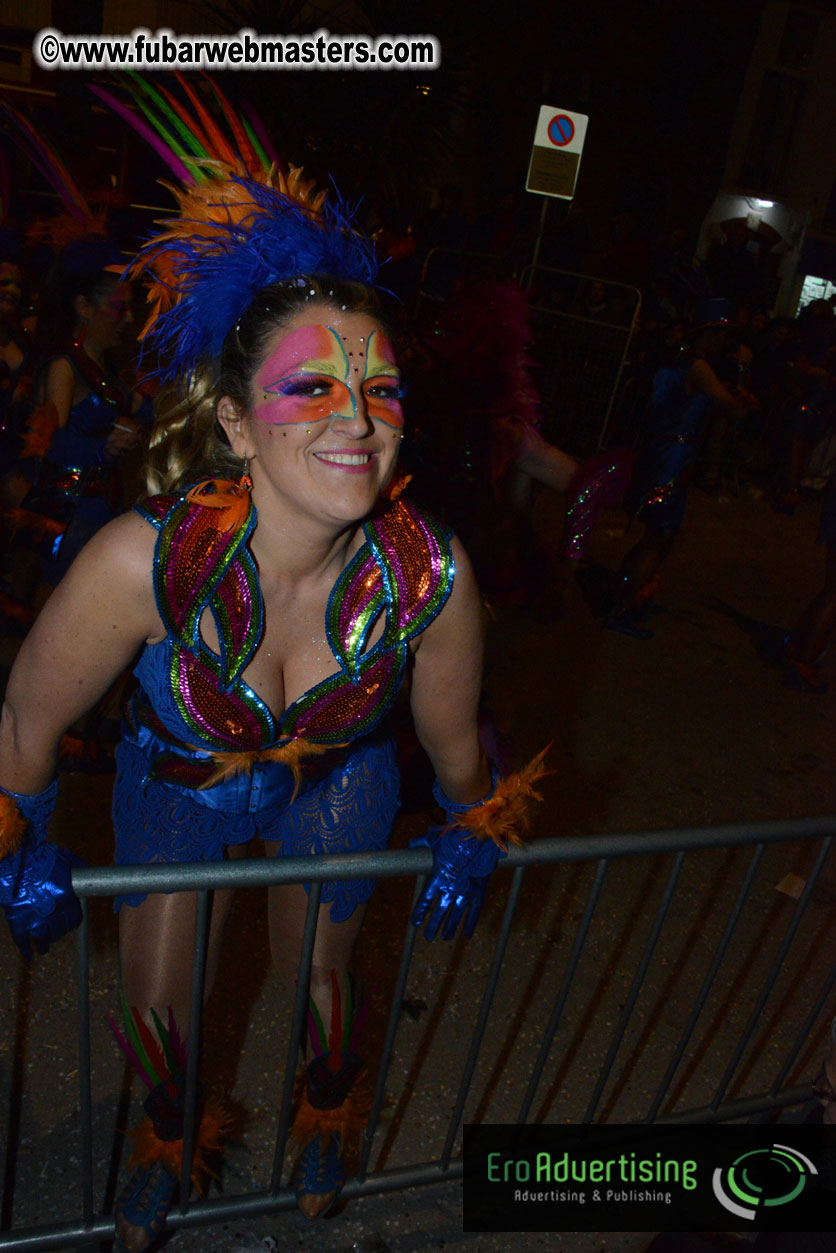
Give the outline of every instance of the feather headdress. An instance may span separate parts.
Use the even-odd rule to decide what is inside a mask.
[[[179,188],[166,183],[178,202],[179,215],[160,221],[161,232],[144,244],[126,277],[144,276],[149,282],[149,316],[139,338],[151,341],[159,356],[157,374],[164,379],[189,378],[198,363],[216,359],[227,335],[260,290],[276,282],[302,275],[321,274],[368,283],[375,281],[377,266],[372,244],[355,231],[348,206],[336,199],[326,204],[324,191],[317,192],[298,167],[281,170],[262,126],[254,114],[238,115],[218,87],[209,81],[226,126],[217,124],[195,90],[180,75],[176,76],[191,108],[184,106],[172,93],[131,75],[127,87],[142,118],[100,87],[90,89],[131,125],[155,149],[181,183]]]
[[[61,208],[57,215],[49,218],[37,218],[26,227],[26,240],[29,245],[46,244],[57,254],[78,239],[105,235],[111,193],[105,190],[91,198],[82,193],[57,148],[41,127],[36,127],[30,119],[4,99],[0,99],[0,121],[8,126],[9,133],[52,189],[60,201]]]

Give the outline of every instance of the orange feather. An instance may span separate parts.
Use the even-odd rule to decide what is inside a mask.
[[[551,747],[551,743],[521,770],[500,781],[491,797],[468,811],[448,826],[448,830],[461,826],[480,839],[490,839],[505,852],[509,843],[518,847],[524,843],[518,831],[526,832],[531,822],[528,813],[529,801],[542,801],[542,795],[535,790],[534,784],[552,772],[544,768],[544,759]]]
[[[324,1148],[335,1135],[339,1136],[343,1150],[350,1150],[358,1146],[365,1130],[372,1105],[372,1086],[364,1071],[360,1076],[342,1104],[337,1109],[323,1110],[317,1109],[310,1104],[305,1087],[306,1077],[303,1071],[297,1079],[297,1093],[298,1105],[291,1132],[292,1141],[297,1148],[303,1148],[317,1135],[321,1135]]]
[[[204,131],[208,139],[206,146],[208,151],[212,152],[221,160],[234,165],[236,161],[236,153],[226,140],[222,133],[202,103],[198,95],[187,82],[184,76],[178,72],[175,76],[180,86],[188,97],[199,118]]]
[[[206,516],[206,522],[215,529],[233,533],[241,529],[247,518],[251,506],[249,490],[241,484],[228,480],[208,480],[196,485],[186,496],[186,503],[195,503],[216,511],[222,511],[222,516],[218,517]]]
[[[220,1151],[225,1136],[234,1120],[221,1105],[208,1102],[204,1106],[196,1132],[191,1175],[192,1183],[202,1196],[207,1176],[216,1177],[207,1164],[207,1155]],[[127,1132],[135,1142],[129,1166],[140,1165],[149,1168],[160,1161],[170,1173],[179,1178],[182,1167],[183,1140],[163,1141],[157,1136],[150,1118],[146,1118],[139,1127]]]
[[[203,74],[208,80],[218,102],[234,135],[239,154],[244,163],[249,177],[255,177],[262,169],[262,164],[234,109],[225,95],[220,88],[209,75]]]
[[[0,792],[0,857],[4,857],[15,852],[20,848],[27,823],[14,800],[10,797]]]
[[[217,752],[211,755],[220,767],[201,787],[210,787],[237,773],[249,773],[255,763],[266,761],[278,762],[288,767],[293,776],[295,785],[292,799],[294,800],[301,782],[301,764],[305,757],[316,756],[347,745],[328,745],[316,744],[301,737],[297,737],[280,746],[266,749],[236,752]]]

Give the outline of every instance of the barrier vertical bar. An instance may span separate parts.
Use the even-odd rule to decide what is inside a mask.
[[[295,1078],[308,1006],[310,975],[322,886],[321,881],[311,882],[299,962],[295,1000],[282,1094],[282,1101],[275,1145],[270,1188],[270,1194],[275,1195],[280,1191],[282,1170],[289,1128]]]
[[[765,845],[757,845],[744,880],[708,973],[702,985],[696,1001],[653,1102],[644,1121],[649,1124],[654,1122],[671,1082],[693,1033],[694,1028],[701,1013],[735,930],[751,888],[754,876],[761,861]]]
[[[641,309],[641,293],[637,288],[637,300],[622,351],[621,357],[600,432],[597,445],[597,451],[603,450],[605,446],[610,420],[630,347],[632,342],[638,317]]]
[[[632,983],[630,992],[593,1093],[583,1119],[583,1123],[590,1123],[599,1101],[643,983],[666,917],[686,853],[682,851],[676,855],[661,902],[638,969]]]
[[[365,1132],[361,1155],[356,1176],[361,1181],[365,1179],[373,1142],[380,1116],[402,1005],[405,997],[406,985],[418,930],[410,921],[408,925],[404,942],[402,956],[395,987],[369,1119]],[[427,882],[425,878],[418,885],[420,889]],[[413,907],[417,896],[417,890],[413,902]]]
[[[770,1089],[770,1096],[776,1095],[801,1051],[822,1011],[825,1003],[832,992],[836,979],[836,961],[830,969],[820,992],[804,1021],[796,1041]]]
[[[736,1049],[710,1105],[713,1110],[718,1108],[752,1036],[761,1013],[771,993],[797,929],[805,912],[831,844],[834,837],[826,837],[822,842],[813,870],[806,883],[798,902],[788,929],[769,974]]]
[[[202,1022],[210,909],[210,899],[213,895],[212,889],[202,889],[197,892],[190,1018],[187,1045],[187,1059],[182,1160],[180,1183],[181,1200],[180,1213],[187,1213],[191,1186],[191,1177],[195,1138],[195,1130],[201,1047]]]
[[[449,1125],[439,1164],[445,1172],[449,1165],[452,1149],[470,1087],[493,1000],[510,934],[525,871],[525,866],[517,866],[515,870],[499,936],[496,945],[487,983],[471,1038],[471,1043],[459,1087],[459,1091]]]
[[[82,1215],[85,1226],[93,1221],[92,1112],[89,984],[89,901],[81,897],[82,920],[77,935],[78,1040],[79,1072],[79,1098],[82,1176]]]
[[[517,1118],[518,1125],[526,1123],[563,1011],[567,999],[571,989],[589,929],[600,895],[605,877],[610,864],[608,859],[601,859],[598,863],[595,877],[589,894],[580,926],[573,945],[559,994],[545,1031],[538,1055]]]

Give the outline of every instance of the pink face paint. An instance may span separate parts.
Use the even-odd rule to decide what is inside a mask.
[[[396,366],[394,350],[383,332],[377,329],[370,336],[367,345],[365,377],[363,383],[363,393],[366,399],[369,415],[394,428],[401,428],[404,424],[401,402],[402,393],[400,372]]]
[[[299,327],[284,337],[261,367],[255,379],[255,414],[261,420],[274,425],[309,423],[340,416],[353,419],[357,412],[357,401],[361,388],[370,417],[395,428],[402,427],[400,374],[396,366],[392,346],[381,331],[373,331],[369,338],[340,334],[333,328],[321,324]]]
[[[262,366],[255,378],[256,402],[253,409],[258,418],[268,423],[282,425],[314,422],[340,415],[354,417],[354,401],[346,382],[347,374],[346,355],[336,334],[325,326],[313,325],[298,328],[284,337]]]

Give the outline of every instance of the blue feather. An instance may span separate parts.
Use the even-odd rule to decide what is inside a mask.
[[[341,200],[325,204],[316,218],[290,198],[243,176],[233,178],[252,198],[253,214],[241,224],[229,222],[225,233],[202,234],[206,222],[194,222],[195,233],[189,237],[160,242],[149,241],[143,251],[148,262],[166,253],[176,280],[177,304],[159,316],[147,339],[159,358],[156,374],[166,380],[189,379],[198,363],[218,358],[227,333],[248,308],[259,290],[298,275],[327,275],[373,285],[377,276],[377,262],[371,242],[354,230],[350,208]],[[222,212],[213,226],[224,231]]]

